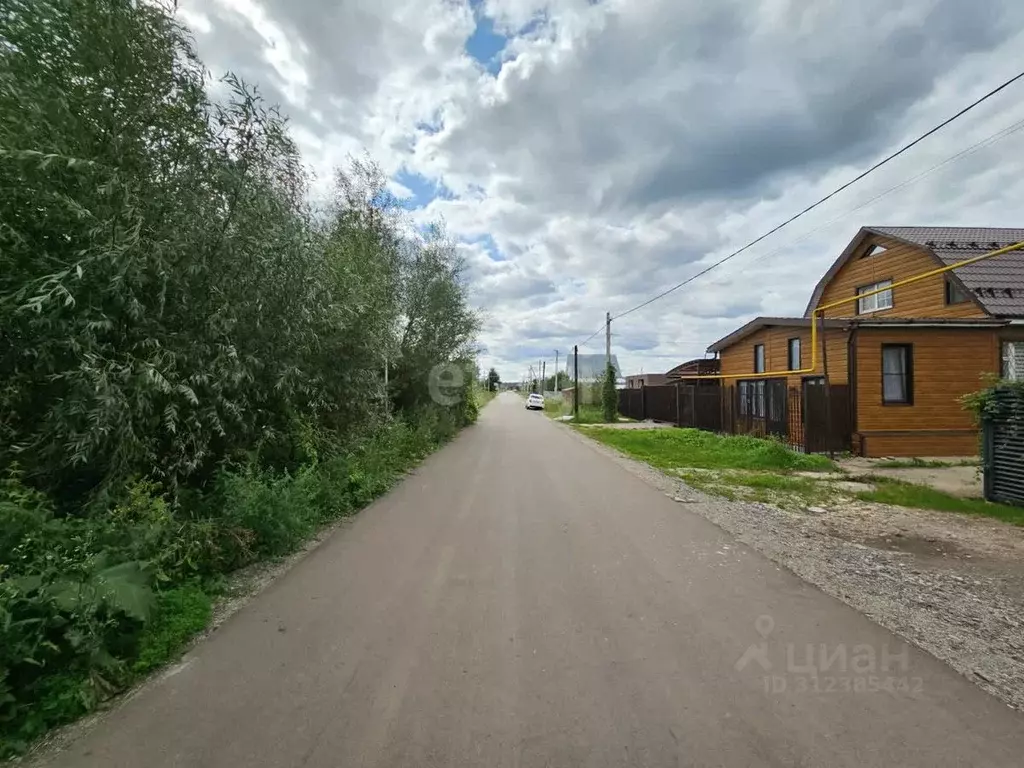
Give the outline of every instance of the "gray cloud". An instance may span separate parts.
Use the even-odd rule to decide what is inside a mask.
[[[503,377],[518,378],[526,361],[581,342],[601,327],[605,311],[620,312],[694,273],[771,227],[1017,70],[1024,37],[1024,6],[1012,0],[945,1],[722,0],[714,3],[679,3],[672,0],[488,0],[481,7],[501,29],[520,34],[506,45],[501,73],[494,79],[462,51],[474,23],[468,0],[185,0],[186,7],[209,18],[210,32],[196,31],[200,51],[213,71],[236,70],[292,113],[300,145],[319,174],[365,146],[390,174],[404,169],[445,185],[454,194],[412,214],[414,223],[441,216],[452,234],[471,241],[488,234],[506,260],[494,261],[480,243],[465,243],[473,299],[487,310],[482,366],[497,365]],[[1024,116],[1024,103],[1018,90],[1007,92],[810,216],[681,291],[613,325],[615,348],[627,369],[657,370],[702,353],[707,344],[757,314],[801,314],[813,284],[861,224],[1018,225],[1024,131],[972,154],[875,203],[869,200]],[[603,352],[601,332],[580,351]]]

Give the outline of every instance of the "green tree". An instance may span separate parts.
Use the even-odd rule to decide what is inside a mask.
[[[496,391],[500,382],[500,376],[494,367],[490,367],[487,378],[488,391]]]
[[[614,366],[610,363],[608,363],[605,370],[601,384],[601,391],[602,413],[605,422],[612,423],[617,421],[618,415],[618,395],[616,387],[616,372]]]

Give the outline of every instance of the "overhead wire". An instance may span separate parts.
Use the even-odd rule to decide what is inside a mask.
[[[898,157],[1011,85],[1024,77],[1024,71],[1021,71],[961,109],[938,124],[829,193],[746,244],[679,283],[661,292],[639,304],[612,317],[613,321],[633,313],[663,298],[733,259],[823,204],[848,188]],[[605,328],[604,327],[588,338],[587,342]]]
[[[819,232],[830,227],[854,213],[868,207],[894,192],[916,183],[929,175],[951,163],[961,159],[994,144],[1024,128],[1024,119],[1021,119],[932,166],[926,170],[889,188],[834,218],[810,230],[799,237],[752,259],[751,264],[766,260],[793,247]]]

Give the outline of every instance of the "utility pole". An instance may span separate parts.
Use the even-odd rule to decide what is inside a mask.
[[[542,361],[541,366],[541,374],[540,387],[539,392],[543,395],[546,385],[546,361]]]
[[[559,370],[558,366],[559,354],[559,350],[555,349],[555,354],[556,355],[555,360],[554,386],[553,388],[555,391],[559,391],[558,380],[558,374]]]
[[[573,356],[574,354],[574,405],[573,403],[574,418],[578,418],[579,394],[578,360],[578,345],[574,345]]]
[[[606,366],[611,364],[611,317],[610,312],[606,312]]]

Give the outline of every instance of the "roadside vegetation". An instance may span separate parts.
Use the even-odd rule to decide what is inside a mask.
[[[1024,508],[988,502],[982,499],[961,498],[929,487],[884,477],[872,476],[863,479],[874,486],[873,490],[857,493],[857,499],[914,508],[927,509],[990,517],[1017,525],[1024,525]]]
[[[585,434],[657,467],[665,469],[689,468],[706,469],[780,470],[785,471],[801,470],[827,472],[835,469],[835,463],[823,456],[796,453],[777,441],[744,436],[727,436],[699,430],[674,428],[639,430],[593,427],[586,430]]]
[[[0,18],[0,757],[20,752],[47,729],[80,716],[176,654],[207,622],[223,575],[249,563],[291,552],[323,524],[354,512],[388,489],[403,472],[475,419],[473,343],[478,319],[467,303],[462,262],[439,226],[412,237],[379,169],[366,160],[338,172],[330,197],[311,203],[310,182],[283,117],[234,76],[225,77],[214,103],[188,33],[174,21],[171,3],[120,0],[10,0]]]
[[[923,485],[868,473],[857,475],[846,475],[827,457],[794,452],[777,441],[741,436],[728,436],[688,429],[626,430],[588,426],[582,433],[680,478],[693,488],[731,500],[771,503],[784,508],[798,509],[841,501],[855,500],[994,518],[1016,525],[1024,525],[1024,508],[988,502],[982,499],[960,497]],[[933,468],[938,462],[907,462],[909,468]],[[947,467],[965,465],[957,461],[940,465]],[[888,466],[882,461],[875,466]]]
[[[978,461],[974,459],[967,459],[951,461],[945,460],[924,459],[916,457],[905,459],[890,459],[873,462],[873,468],[886,469],[904,469],[937,468],[965,467],[978,466]]]

